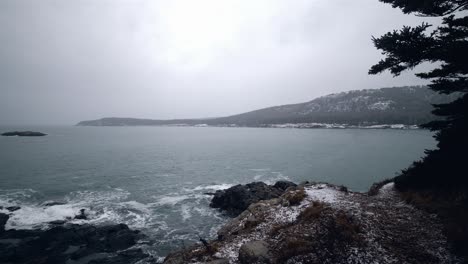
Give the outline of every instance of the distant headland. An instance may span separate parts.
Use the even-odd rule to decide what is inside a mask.
[[[448,103],[456,98],[453,96],[441,95],[432,91],[424,86],[408,86],[406,87],[399,87],[361,90],[357,90],[332,94],[320,97],[308,102],[303,103],[270,107],[236,115],[216,118],[162,120],[112,117],[78,122],[77,126],[210,126],[233,127],[263,127],[286,128],[382,128],[405,129],[418,128],[418,125],[435,120],[435,116],[431,112],[433,104]]]

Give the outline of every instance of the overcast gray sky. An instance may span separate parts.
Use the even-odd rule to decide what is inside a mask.
[[[376,0],[178,0],[154,1],[92,0],[46,1],[1,0],[0,8],[0,124],[73,124],[79,121],[113,116],[164,119],[172,118],[225,116],[274,105],[303,102],[326,94],[348,90],[419,84],[424,82],[406,73],[397,79],[389,75],[367,76],[368,68],[382,57],[374,47],[370,38],[402,26],[419,24],[425,19],[403,14],[398,10]]]

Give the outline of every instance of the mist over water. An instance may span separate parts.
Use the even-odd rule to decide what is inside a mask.
[[[214,237],[219,226],[226,221],[226,217],[214,209],[209,208],[210,196],[203,193],[224,189],[236,184],[257,181],[272,183],[278,180],[303,181],[321,181],[345,185],[356,191],[366,191],[372,183],[392,176],[423,155],[425,149],[433,148],[435,143],[430,132],[423,130],[286,129],[251,128],[180,127],[36,127],[31,129],[47,133],[46,137],[33,138],[11,137],[0,137],[0,206],[20,205],[21,209],[14,212],[7,224],[7,228],[26,229],[48,227],[47,222],[73,217],[82,207],[88,211],[90,220],[75,220],[71,222],[100,224],[111,223],[126,223],[132,228],[141,230],[148,235],[149,245],[144,248],[159,256],[165,256],[169,251],[197,240],[198,234],[204,237]],[[62,205],[44,206],[48,201],[66,202]],[[24,129],[19,127],[1,127],[4,131]]]

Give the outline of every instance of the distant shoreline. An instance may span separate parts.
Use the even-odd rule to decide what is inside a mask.
[[[218,125],[198,124],[194,125],[190,124],[177,124],[155,125],[142,125],[114,124],[113,125],[107,124],[78,124],[74,126],[101,127],[212,127],[245,128],[284,128],[307,129],[384,129],[407,130],[423,130],[425,129],[418,125],[392,124],[359,125],[341,124],[315,123],[295,123],[273,124],[263,124],[256,126],[245,126],[233,124]]]
[[[434,104],[448,103],[457,97],[444,96],[436,93],[425,87],[395,87],[370,90],[357,90],[324,96],[303,103],[275,106],[229,116],[210,118],[193,118],[157,119],[122,117],[105,117],[93,120],[80,121],[77,126],[193,126],[198,127],[202,126],[225,127],[264,127],[287,128],[339,128],[390,129],[417,129],[419,125],[436,120],[435,116],[431,113]]]

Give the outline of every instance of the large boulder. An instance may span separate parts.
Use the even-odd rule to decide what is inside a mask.
[[[298,185],[294,183],[293,182],[281,180],[282,181],[278,181],[272,186],[276,188],[284,191],[290,187],[295,187]]]
[[[295,183],[283,182],[271,186],[261,182],[255,182],[244,185],[237,185],[225,190],[218,190],[214,195],[210,204],[210,207],[224,209],[229,215],[236,216],[245,210],[252,204],[260,201],[261,200],[269,200],[281,196],[288,187],[295,186]]]
[[[11,212],[17,211],[18,210],[22,208],[19,206],[10,206],[5,208],[7,209],[7,210]]]
[[[271,263],[271,256],[270,252],[268,248],[268,244],[264,241],[251,241],[247,242],[240,247],[238,259],[241,264],[264,263]]]
[[[0,232],[0,263],[35,263],[39,264],[68,263],[87,263],[94,260],[94,263],[134,263],[149,256],[138,250],[129,250],[142,236],[139,232],[128,228],[125,224],[121,224],[104,226],[80,225],[70,224],[72,225],[60,225],[47,230],[9,230]]]
[[[207,264],[228,264],[230,263],[228,259],[216,259],[218,260],[214,260],[204,263]]]

